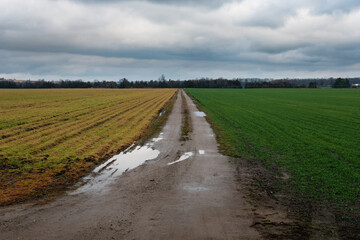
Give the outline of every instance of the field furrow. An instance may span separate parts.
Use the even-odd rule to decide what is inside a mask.
[[[0,90],[0,205],[7,204],[32,198],[51,195],[71,184],[84,175],[97,164],[141,137],[157,116],[159,112],[174,94],[176,90],[164,89],[115,90],[103,89],[93,89],[89,90],[71,89],[67,90]]]

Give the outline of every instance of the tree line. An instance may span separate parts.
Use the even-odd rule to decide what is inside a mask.
[[[145,81],[130,81],[124,78],[116,82],[114,81],[92,81],[94,82],[87,81],[87,82],[79,80],[71,81],[72,80],[49,81],[40,80],[36,81],[22,81],[4,80],[0,80],[0,88],[242,88],[241,80],[213,79],[189,80],[165,80],[165,79]]]
[[[280,79],[276,80],[250,79],[223,79],[225,78],[212,79],[206,78],[190,80],[166,80],[163,74],[158,80],[142,81],[130,81],[124,77],[118,81],[88,81],[76,80],[74,81],[70,80],[50,81],[41,80],[33,81],[21,81],[0,79],[0,88],[312,88],[323,87],[346,88],[351,87],[352,83],[360,83],[360,78],[346,79],[342,78],[332,79]]]

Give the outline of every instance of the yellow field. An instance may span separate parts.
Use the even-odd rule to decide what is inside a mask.
[[[6,204],[35,197],[46,196],[73,183],[101,161],[109,157],[141,137],[164,106],[174,94],[176,90],[171,89],[121,90],[99,89],[81,90],[77,89],[51,90],[0,90],[0,205]]]

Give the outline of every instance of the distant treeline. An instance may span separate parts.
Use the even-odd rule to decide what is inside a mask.
[[[130,81],[125,78],[121,79],[118,81],[92,81],[94,82],[78,80],[73,81],[71,80],[49,81],[41,80],[34,81],[8,80],[0,78],[0,88],[306,88],[329,87],[348,88],[360,83],[360,78],[354,78],[348,79],[342,78],[332,79],[334,78],[326,79],[281,79],[277,80],[259,79],[222,79],[224,78],[212,79],[206,78],[191,80],[166,80],[164,76],[163,76],[157,80],[143,81]]]

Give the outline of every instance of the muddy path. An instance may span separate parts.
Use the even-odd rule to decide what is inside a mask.
[[[121,160],[121,156],[116,157],[99,168],[96,177],[89,176],[88,183],[74,191],[70,191],[53,202],[46,204],[29,204],[6,207],[0,209],[0,239],[257,239],[261,238],[257,231],[251,227],[254,221],[253,217],[252,206],[248,204],[239,188],[235,178],[235,169],[229,162],[228,158],[218,153],[214,133],[205,119],[198,111],[189,97],[185,95],[192,123],[192,130],[187,141],[180,141],[182,118],[182,98],[178,97],[163,131],[158,138],[152,140],[143,148],[136,148],[134,153],[129,152],[130,159],[149,158],[145,163],[138,167],[132,166],[117,166]],[[143,163],[143,159],[137,164]]]

